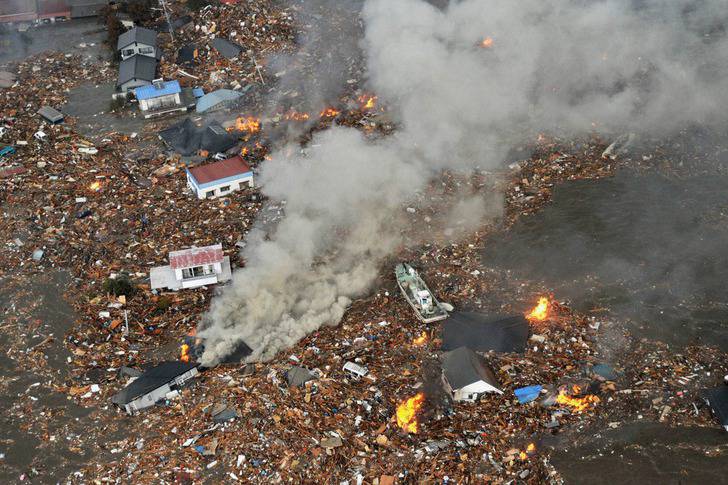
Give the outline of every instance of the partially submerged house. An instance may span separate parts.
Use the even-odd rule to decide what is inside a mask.
[[[715,417],[717,418],[724,430],[728,431],[728,386],[724,385],[716,388],[710,389],[704,392],[703,397],[706,402],[710,407]]]
[[[286,372],[286,379],[289,387],[304,387],[307,381],[308,382],[316,379],[316,376],[310,371],[306,367],[294,366]]]
[[[240,155],[237,156],[223,160],[191,168],[186,170],[188,186],[194,192],[198,199],[214,198],[227,195],[246,186],[253,187],[253,174],[250,168]]]
[[[135,96],[139,103],[140,110],[144,112],[145,118],[169,113],[177,111],[183,111],[187,110],[187,106],[183,103],[182,96],[182,89],[178,81],[164,81],[161,79],[154,79],[151,85],[134,89]]]
[[[43,106],[38,110],[37,114],[44,118],[49,122],[53,124],[61,123],[64,119],[64,115],[59,111],[51,107],[47,106]]]
[[[135,55],[120,62],[119,69],[119,75],[117,83],[117,87],[121,92],[126,93],[131,90],[142,86],[151,85],[156,78],[157,61],[155,58],[142,55]]]
[[[153,30],[142,27],[135,27],[119,35],[117,43],[117,50],[120,51],[121,59],[125,60],[137,55],[149,57],[155,60],[159,58],[161,52],[157,46],[157,32]]]
[[[451,395],[453,400],[473,402],[478,400],[483,393],[504,393],[498,387],[497,381],[492,371],[480,356],[467,347],[463,346],[442,355],[442,376],[444,387]]]
[[[204,95],[197,100],[196,111],[200,113],[209,112],[225,108],[233,105],[242,97],[242,93],[227,89],[220,89]]]
[[[224,256],[221,243],[215,245],[169,252],[169,265],[152,268],[150,272],[151,289],[158,289],[167,288],[171,290],[177,290],[185,288],[195,288],[231,280],[231,270],[229,257]]]
[[[216,37],[212,42],[212,47],[225,58],[230,59],[236,58],[242,51],[242,47],[226,39]]]
[[[529,337],[530,327],[524,316],[519,314],[506,316],[502,315],[491,316],[472,312],[452,312],[443,324],[442,350],[452,350],[462,346],[466,346],[475,351],[524,352]]]
[[[197,364],[178,361],[169,361],[156,366],[148,370],[136,378],[112,398],[112,402],[132,415],[143,409],[150,407],[164,399],[172,392],[180,388],[198,374]]]
[[[159,132],[159,136],[167,146],[184,156],[189,156],[194,154],[199,151],[203,151],[214,154],[224,152],[238,144],[238,138],[226,131],[219,123],[215,122],[210,123],[207,127],[200,128],[195,125],[189,117],[184,120]]]

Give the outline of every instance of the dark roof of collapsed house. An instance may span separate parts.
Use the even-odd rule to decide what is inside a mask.
[[[112,398],[112,402],[120,406],[122,406],[168,383],[176,378],[192,369],[197,367],[198,364],[179,361],[168,361],[151,368],[146,371],[123,389]]]
[[[151,82],[155,79],[157,64],[157,60],[151,57],[139,55],[135,55],[120,62],[119,69],[119,74],[117,86],[119,86],[133,79],[139,79]]]
[[[118,37],[117,46],[117,50],[120,50],[129,45],[135,42],[153,46],[157,46],[157,32],[153,30],[142,27],[135,27],[123,33]]]
[[[240,53],[242,51],[242,47],[226,39],[216,37],[212,42],[212,47],[222,55],[227,58],[230,59],[237,57]]]
[[[304,386],[306,382],[310,381],[315,379],[315,377],[308,369],[299,366],[295,366],[290,369],[286,372],[286,377],[289,387],[300,387]]]
[[[159,132],[159,135],[166,144],[174,150],[184,156],[192,155],[199,150],[205,150],[212,153],[223,152],[234,146],[237,142],[237,138],[229,133],[218,123],[214,122],[203,128],[198,128],[189,117],[179,123]]]
[[[502,316],[504,315],[491,316],[472,312],[453,312],[443,324],[442,350],[452,350],[465,345],[473,350],[486,352],[491,350],[499,352],[524,352],[530,329],[527,320],[521,315]]]
[[[467,347],[463,346],[446,353],[442,357],[442,368],[446,378],[450,385],[454,389],[458,389],[482,380],[497,388],[499,385],[491,369],[485,363],[482,357],[477,354]]]
[[[719,387],[707,390],[703,394],[704,398],[708,403],[712,409],[713,413],[720,422],[722,426],[728,426],[728,386],[724,385]]]
[[[194,64],[195,60],[195,52],[197,48],[195,44],[190,44],[183,46],[178,50],[177,61],[176,61],[178,65],[190,65]]]

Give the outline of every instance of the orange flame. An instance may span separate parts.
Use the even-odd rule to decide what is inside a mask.
[[[286,120],[299,121],[303,121],[308,120],[310,116],[308,113],[298,112],[294,110],[290,110],[282,117]]]
[[[361,109],[365,110],[369,110],[375,108],[377,100],[377,96],[371,95],[362,95],[357,99],[361,104]]]
[[[190,357],[188,353],[189,351],[189,345],[184,343],[181,347],[181,351],[180,360],[187,363],[190,359]]]
[[[548,298],[544,297],[540,297],[537,306],[532,309],[530,313],[525,317],[530,320],[543,321],[548,317],[549,311],[549,302]]]
[[[322,118],[331,118],[335,117],[340,114],[340,111],[334,108],[329,107],[321,111],[319,116]]]
[[[427,333],[423,331],[420,336],[413,339],[412,342],[413,345],[418,346],[424,345],[427,341],[428,337]]]
[[[566,390],[561,390],[556,398],[556,402],[570,407],[575,412],[584,412],[589,406],[594,406],[601,401],[596,395],[587,395],[582,398],[577,398],[568,395]],[[578,394],[581,390],[579,386],[575,385],[572,388],[574,394]]]
[[[519,457],[522,461],[527,459],[528,456],[534,453],[536,448],[534,443],[530,443],[529,445],[528,443],[526,450],[519,453]]]
[[[399,405],[396,411],[396,420],[399,427],[409,433],[418,433],[418,424],[416,416],[423,404],[425,399],[425,394],[421,392],[408,399]]]
[[[483,39],[483,40],[480,44],[480,46],[484,48],[488,48],[492,47],[494,42],[492,37],[488,36]]]
[[[101,182],[97,181],[95,181],[89,185],[89,190],[96,192],[98,192],[100,189],[101,191]]]
[[[251,133],[257,133],[260,129],[260,119],[252,116],[246,117],[240,117],[236,119],[235,125],[234,129]]]
[[[244,156],[246,156],[249,152],[249,148],[247,147],[243,147],[241,151],[241,155]]]

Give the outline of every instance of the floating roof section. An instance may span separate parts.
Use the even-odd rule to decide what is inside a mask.
[[[117,50],[120,50],[127,46],[136,42],[153,46],[157,46],[157,32],[153,30],[142,27],[135,27],[125,32],[120,35],[117,42]]]
[[[168,95],[176,94],[181,92],[181,88],[178,81],[174,80],[172,81],[167,81],[155,82],[151,85],[140,87],[134,90],[135,95],[138,100],[144,100],[158,97]]]
[[[286,372],[286,377],[289,387],[300,387],[304,386],[306,382],[310,381],[315,379],[315,376],[307,369],[303,367],[297,366],[293,367]]]
[[[169,258],[171,269],[178,269],[187,268],[222,262],[224,256],[221,243],[209,246],[169,252]]]
[[[212,42],[212,47],[225,57],[229,59],[232,59],[238,56],[242,50],[242,47],[226,39],[216,37]]]
[[[204,95],[197,100],[196,109],[200,113],[222,106],[218,106],[233,102],[242,96],[242,93],[227,89],[220,89]]]
[[[724,429],[728,430],[728,386],[725,385],[705,391],[704,398],[708,403],[717,419],[719,420]]]
[[[164,385],[197,366],[195,363],[187,363],[180,361],[169,361],[158,365],[148,370],[113,397],[112,402],[120,406],[127,404],[135,399],[152,391]]]
[[[446,378],[450,385],[454,389],[459,389],[481,380],[496,388],[500,387],[493,373],[485,364],[482,358],[470,349],[464,346],[456,349],[443,355],[442,364],[442,368]]]
[[[47,120],[52,123],[58,123],[64,120],[64,116],[62,113],[55,109],[51,107],[47,106],[43,106],[43,107],[39,109],[37,113],[41,116]]]
[[[135,55],[120,62],[119,71],[119,76],[117,86],[120,86],[125,83],[134,79],[138,79],[151,82],[156,78],[157,59],[146,56]]]
[[[250,167],[244,161],[240,155],[238,156],[204,165],[199,166],[189,169],[190,174],[192,175],[198,184],[204,184],[229,177],[239,175],[243,175],[250,172]]]
[[[453,312],[443,324],[442,350],[452,350],[462,346],[466,346],[476,351],[523,352],[525,349],[530,329],[528,322],[522,315],[499,316],[488,316],[483,314],[470,312]]]

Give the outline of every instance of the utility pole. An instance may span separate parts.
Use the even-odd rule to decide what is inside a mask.
[[[172,39],[172,42],[174,42],[174,31],[170,18],[166,3],[166,0],[159,0],[159,2],[162,6],[165,16],[169,29],[170,34]]]

